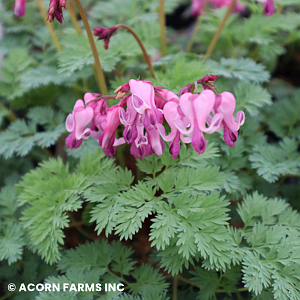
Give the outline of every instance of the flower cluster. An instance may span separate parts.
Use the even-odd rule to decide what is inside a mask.
[[[224,6],[228,6],[231,4],[232,0],[192,0],[191,11],[192,9],[192,15],[195,16],[200,15],[206,3],[208,3],[212,4],[215,9],[220,8]],[[274,0],[258,0],[256,1],[264,3],[263,8],[264,14],[267,16],[272,16],[275,12]],[[244,11],[246,7],[242,4],[241,4],[237,1],[232,10],[235,13],[242,12]],[[279,1],[280,0],[275,0],[275,1]]]
[[[232,0],[192,0],[192,6],[191,4],[192,14],[193,16],[197,16],[197,15],[201,14],[202,11],[207,2],[208,3],[212,4],[215,9],[220,8],[224,6],[228,6],[231,4]],[[237,1],[233,8],[233,12],[237,13],[245,10],[245,6],[241,4]]]
[[[204,153],[207,144],[204,134],[211,134],[217,131],[224,130],[224,140],[231,148],[235,143],[238,137],[238,131],[245,119],[244,113],[240,110],[236,115],[236,122],[233,117],[236,102],[234,96],[227,91],[217,95],[209,88],[198,94],[193,94],[186,88],[179,97],[171,91],[157,87],[153,87],[151,81],[133,80],[119,87],[115,99],[120,100],[118,104],[108,107],[105,95],[86,93],[83,100],[77,100],[72,113],[66,118],[66,128],[70,133],[66,140],[66,147],[71,148],[78,148],[81,144],[83,139],[87,139],[91,136],[99,143],[107,156],[113,156],[116,152],[116,146],[126,143],[131,144],[130,152],[137,158],[142,158],[151,154],[162,155],[164,147],[164,141],[169,142],[169,151],[174,159],[178,156],[180,149],[180,141],[184,143],[190,143],[198,153]],[[198,81],[202,84],[217,77],[212,75],[208,75]],[[116,132],[120,124],[124,126],[121,136],[117,139]],[[170,132],[166,133],[164,120],[168,125]]]
[[[50,4],[49,4],[47,21],[52,22],[55,18],[61,23],[63,23],[63,13],[62,8],[66,8],[66,0],[50,0]],[[225,6],[229,6],[232,0],[192,0],[191,11],[192,9],[192,15],[195,16],[199,15],[203,9],[205,3],[209,3],[213,5],[216,9]],[[104,47],[107,49],[110,37],[119,27],[118,26],[114,26],[110,28],[106,28],[100,26],[94,29],[94,35],[98,36],[98,39],[104,39],[105,43]],[[14,8],[14,12],[17,17],[21,17],[25,14],[26,2],[28,0],[15,0]],[[263,9],[266,16],[270,16],[274,14],[275,10],[274,0],[258,0],[256,1],[264,3]],[[241,4],[237,1],[233,8],[233,12],[241,12],[245,10],[245,6]],[[276,1],[280,0],[275,0]]]
[[[63,21],[63,13],[62,8],[66,8],[66,0],[50,0],[50,2],[48,12],[48,16],[47,21],[51,22],[56,18],[61,24]],[[21,17],[25,14],[26,2],[28,0],[15,0],[14,8],[14,12],[17,17]]]

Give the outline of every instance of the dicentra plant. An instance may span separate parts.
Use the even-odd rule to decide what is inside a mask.
[[[4,32],[0,46],[3,56],[0,79],[0,165],[0,275],[2,292],[0,299],[125,299],[129,300],[200,299],[261,299],[300,300],[300,184],[300,108],[299,69],[290,67],[298,57],[300,34],[299,2],[295,0],[268,1],[224,0],[197,1],[173,0],[85,0],[51,0],[47,14],[46,1],[3,0],[0,20]],[[22,283],[78,284],[115,283],[124,285],[124,291],[17,291]],[[179,32],[166,25],[166,15],[171,15],[180,5],[186,8],[184,15],[192,14],[195,22],[190,30]],[[278,73],[289,64],[288,80],[279,79]],[[14,283],[17,288],[13,293],[6,290],[9,283]]]

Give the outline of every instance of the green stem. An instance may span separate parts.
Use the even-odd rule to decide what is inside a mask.
[[[137,166],[136,164],[136,177],[137,181],[139,181],[143,179],[144,178],[144,174]]]
[[[206,9],[207,3],[207,1],[206,0],[203,6],[202,12],[198,15],[195,26],[193,30],[192,34],[187,46],[186,51],[186,52],[190,52],[194,43],[195,37],[197,36],[200,26],[200,25],[202,21],[202,17]]]
[[[176,274],[173,279],[173,300],[177,300],[177,293],[178,279]]]
[[[122,277],[117,275],[110,270],[108,266],[108,265],[106,266],[107,272],[108,273],[111,275],[120,279],[120,281],[124,282],[128,287],[132,285],[132,284],[123,278],[123,275]]]
[[[193,30],[192,35],[188,43],[186,50],[186,52],[190,52],[190,50],[191,50],[194,43],[195,38],[198,33],[200,24],[201,24],[202,18],[200,14],[199,14],[197,18],[197,20],[195,26]]]
[[[240,294],[240,292],[236,292],[236,293],[238,300],[243,300],[243,298]]]
[[[6,299],[12,296],[17,292],[15,291],[13,292],[12,292],[5,294],[2,298],[1,296],[0,300],[2,300]]]
[[[115,68],[114,67],[113,71],[117,77],[121,78],[122,77],[122,73],[118,70]]]
[[[159,11],[160,25],[160,29],[161,47],[161,54],[163,57],[166,56],[166,33],[165,31],[166,27],[166,23],[164,5],[164,0],[159,0]]]
[[[124,145],[120,146],[119,146],[117,150],[117,154],[116,157],[118,162],[121,167],[121,168],[125,169],[126,166],[123,152],[124,146]]]
[[[177,275],[177,279],[178,279],[183,282],[188,283],[188,284],[196,287],[200,289],[201,287],[202,286],[198,285],[192,281],[181,276],[182,275]]]
[[[206,52],[204,60],[207,61],[210,57],[214,49],[222,31],[230,14],[231,14],[233,8],[237,0],[232,0],[221,22],[218,29],[213,38]]]
[[[83,78],[82,80],[83,82],[83,86],[86,92],[88,89],[88,83],[87,78]]]
[[[237,292],[243,292],[248,291],[248,288],[246,287],[242,288],[237,289]],[[228,292],[222,289],[219,289],[214,292],[216,293],[226,293]],[[231,291],[232,293],[234,292],[232,291]]]
[[[259,48],[260,48],[259,44],[256,44],[254,50],[250,53],[249,57],[256,61],[258,60]]]
[[[74,227],[81,226],[84,224],[82,221],[76,222],[77,221],[73,222],[70,222],[68,228]]]
[[[177,279],[178,279],[183,282],[187,283],[200,289],[201,287],[201,285],[198,285],[196,284],[192,281],[181,276],[182,275],[177,275]],[[243,292],[248,291],[248,288],[244,287],[245,288],[241,288],[237,289],[237,292]],[[226,293],[228,292],[222,289],[219,289],[214,292],[216,293]],[[231,292],[234,293],[234,291]]]
[[[128,31],[132,34],[138,43],[143,53],[143,55],[148,65],[149,70],[152,77],[155,78],[155,74],[154,69],[153,67],[150,59],[142,42],[135,32],[128,26],[124,24],[119,24],[115,26],[117,26],[125,28]],[[79,0],[74,0],[77,1]]]
[[[281,14],[282,11],[284,6],[282,5],[280,5],[275,14],[277,15]]]
[[[157,93],[155,93],[155,95],[163,100],[163,101],[168,102],[167,100]]]
[[[116,97],[116,95],[101,95],[96,98],[90,101],[89,102],[89,103],[98,101],[102,99],[105,99],[107,104],[108,104],[109,107],[109,99],[115,99]],[[87,107],[87,104],[85,104],[84,107]]]
[[[82,229],[81,225],[79,225],[77,221],[76,222],[71,213],[72,212],[68,212],[68,215],[71,222],[70,223],[71,227],[74,227],[82,234],[87,238],[91,240],[96,240],[94,239],[96,238],[92,237]]]
[[[9,121],[13,122],[17,120],[18,118],[12,110],[7,108],[1,103],[0,104],[0,108],[3,110],[7,111],[7,114],[6,115]]]
[[[71,19],[73,25],[78,34],[81,35],[82,33],[79,23],[76,17],[76,13],[75,11],[74,4],[73,0],[69,0],[66,4],[66,8],[68,12]]]
[[[47,12],[42,1],[43,0],[36,0],[36,2],[37,4],[43,19],[45,24],[47,27],[54,44],[55,47],[57,51],[58,51],[62,49],[61,44],[60,44],[56,34],[53,27],[52,23],[51,23],[47,21],[47,16],[48,18]]]
[[[209,84],[205,83],[201,83],[199,84],[204,85],[208,87],[217,95],[219,94],[215,88],[210,86]]]
[[[49,157],[54,157],[54,155],[46,148],[41,148],[44,153]]]
[[[97,50],[93,36],[92,32],[85,13],[80,1],[81,0],[74,0],[79,12],[88,36],[89,41],[93,55],[94,58],[98,82],[99,84],[100,90],[102,94],[106,94],[108,93],[104,75],[101,65]]]

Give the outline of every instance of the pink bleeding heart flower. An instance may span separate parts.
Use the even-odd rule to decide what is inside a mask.
[[[137,127],[136,123],[137,117],[137,113],[133,106],[130,95],[127,99],[127,109],[126,113],[124,107],[120,107],[119,111],[119,115],[120,121],[125,127],[124,131],[123,132],[123,136],[126,142],[129,143],[133,143],[137,136]]]
[[[146,109],[150,109],[155,105],[154,102],[154,90],[152,84],[150,83],[138,80],[131,79],[129,82],[130,89],[132,96],[132,100],[133,106],[137,113],[142,114],[144,114]]]
[[[165,141],[170,142],[169,148],[169,152],[171,153],[173,160],[177,157],[180,151],[180,138],[185,142],[191,142],[191,140],[187,141],[179,131],[175,125],[175,122],[181,122],[185,128],[189,125],[189,121],[183,114],[179,105],[179,99],[174,93],[164,89],[164,93],[163,96],[169,101],[164,105],[163,112],[166,121],[170,127],[171,131],[168,135],[166,135],[164,126],[161,124],[157,124],[157,127],[162,137]]]
[[[164,105],[169,101],[173,99],[178,99],[178,97],[172,92],[166,89],[161,89],[163,88],[159,86],[155,86],[157,87],[154,87],[155,95],[154,97],[155,105],[158,109],[163,109]]]
[[[148,142],[147,133],[146,132],[145,139],[147,142],[138,144],[138,143],[135,142],[131,144],[130,153],[136,158],[143,158],[150,155],[154,153],[154,152],[151,146]]]
[[[229,92],[224,92],[218,95],[221,100],[219,105],[216,109],[216,113],[223,114],[223,119],[222,123],[218,129],[220,130],[224,126],[224,140],[227,145],[233,147],[238,138],[238,131],[240,127],[244,124],[245,120],[245,115],[243,111],[237,112],[236,117],[236,121],[234,120],[233,115],[235,109],[236,103],[236,99],[235,101],[234,95]]]
[[[137,113],[142,114],[141,120],[149,137],[149,141],[153,150],[157,155],[161,156],[163,149],[164,145],[161,141],[159,132],[157,128],[157,124],[162,124],[163,120],[163,116],[162,111],[157,108],[155,102],[155,94],[154,89],[151,82],[142,81],[134,80],[129,81],[130,88],[132,95],[132,102],[135,109]]]
[[[215,114],[211,119],[209,114],[212,113],[215,102],[216,95],[210,90],[205,90],[198,95],[196,94],[186,93],[181,96],[179,101],[181,110],[188,120],[189,122],[189,127],[190,128],[186,129],[186,124],[180,120],[175,120],[174,123],[177,128],[182,134],[192,138],[192,144],[195,150],[199,153],[203,153],[206,148],[206,140],[203,133],[204,132],[209,134],[217,131],[221,123],[222,123],[223,115],[219,113]],[[206,125],[208,119],[210,119],[210,123],[208,127]]]
[[[54,18],[58,20],[62,25],[63,21],[63,13],[62,8],[66,8],[66,0],[50,0],[50,4],[49,4],[47,21],[51,22],[55,19]]]
[[[67,137],[66,142],[66,146],[69,148],[77,148],[81,145],[82,139],[88,139],[91,134],[91,130],[85,127],[92,121],[94,114],[92,107],[86,107],[83,101],[80,98],[75,104],[72,112],[67,116],[66,123],[66,130],[72,133]]]
[[[126,93],[130,91],[130,88],[129,83],[126,83],[122,85],[117,88],[114,92],[115,93],[117,93],[116,100],[121,99],[126,95]]]
[[[100,135],[98,131],[100,130],[101,132],[105,129],[107,121],[107,113],[108,107],[105,99],[101,98],[102,95],[95,93],[86,93],[84,96],[84,100],[86,107],[89,107],[93,109],[94,115],[91,125],[88,127],[90,128],[92,137],[98,142],[99,142]]]
[[[26,5],[26,1],[28,0],[15,0],[14,8],[14,12],[17,17],[22,17],[25,13]]]
[[[179,91],[179,97],[185,93],[193,93],[195,90],[197,94],[198,90],[197,89],[197,81],[190,83],[186,85],[182,88]]]
[[[93,29],[93,34],[98,37],[98,40],[104,40],[104,47],[107,51],[109,43],[111,37],[114,33],[120,26],[118,25],[116,25],[108,28],[101,26],[99,26]]]
[[[180,149],[180,136],[183,136],[182,135],[177,128],[175,124],[176,122],[180,122],[185,128],[189,125],[189,121],[187,119],[183,114],[179,105],[179,101],[169,101],[164,107],[164,111],[163,109],[165,119],[168,124],[169,124],[171,131],[168,136],[165,133],[165,129],[161,124],[159,128],[162,137],[165,141],[170,142],[169,151],[174,159],[178,156]]]
[[[130,94],[127,100],[127,111],[120,107],[120,122],[125,125],[125,129],[123,133],[124,138],[127,143],[133,143],[132,148],[132,153],[137,157],[149,155],[153,150],[158,156],[162,155],[163,147],[164,145],[161,140],[157,125],[162,123],[163,119],[162,111],[157,108],[155,103],[154,90],[151,82],[136,80],[129,80]],[[150,148],[147,145],[150,144]],[[151,148],[151,151],[148,150]]]
[[[219,76],[217,75],[208,74],[201,78],[202,79],[197,80],[197,84],[201,84],[204,90],[208,89],[213,90],[211,89],[215,87],[215,85],[214,83]]]
[[[107,113],[108,107],[106,102],[104,99],[100,99],[100,100],[96,102],[96,106],[94,108],[94,114],[93,123],[97,130],[104,131],[107,121]]]
[[[156,155],[161,156],[164,148],[164,144],[161,139],[160,136],[159,130],[155,128],[156,129],[150,130],[146,130],[146,131],[148,135],[148,139],[152,149]]]
[[[75,134],[73,131],[72,133],[68,135],[65,141],[65,144],[67,148],[72,149],[76,149],[80,147],[82,143],[82,139],[78,140],[75,138]]]
[[[142,158],[152,154],[153,153],[157,154],[157,155],[161,156],[164,148],[164,144],[160,138],[160,135],[158,129],[150,130],[145,129],[143,122],[144,116],[139,114],[137,116],[136,122],[137,132],[137,136],[133,143],[132,144],[131,149],[131,153],[137,158]]]
[[[104,152],[108,157],[112,157],[116,152],[116,148],[117,144],[115,143],[116,141],[115,133],[117,129],[120,124],[119,113],[119,104],[113,106],[108,109],[107,114],[106,125],[104,130],[100,135],[99,139],[99,143],[102,148]]]
[[[274,1],[272,0],[257,0],[257,1],[264,3],[263,8],[264,14],[267,16],[272,16],[274,14],[275,10]],[[275,0],[277,1],[279,0]]]
[[[149,142],[149,137],[147,131],[145,133],[145,129],[143,123],[143,117],[141,114],[137,114],[134,122],[135,130],[135,135],[133,139],[132,137],[132,144],[130,150],[131,154],[136,158],[142,158],[152,154],[154,152],[152,148],[152,146]]]
[[[192,16],[194,17],[198,16],[201,12],[203,8],[206,1],[204,0],[192,0],[191,8],[192,12]]]
[[[267,16],[272,16],[274,14],[275,10],[275,8],[273,0],[268,0],[264,3],[263,7],[264,13]]]

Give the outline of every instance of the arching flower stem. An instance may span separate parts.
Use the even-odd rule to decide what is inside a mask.
[[[155,72],[148,54],[142,42],[135,32],[128,26],[124,24],[119,24],[115,26],[118,27],[122,27],[124,28],[132,34],[138,43],[143,53],[144,59],[145,57],[146,62],[148,65],[149,70],[152,77],[155,78]],[[76,0],[74,1],[79,1],[77,0]]]
[[[104,75],[101,65],[97,50],[93,36],[92,32],[85,13],[80,1],[81,0],[74,0],[79,12],[88,36],[89,41],[93,55],[95,63],[96,71],[98,79],[97,81],[99,85],[100,89],[100,90],[103,94],[107,94],[108,93]]]
[[[219,26],[217,31],[214,36],[206,52],[204,60],[207,61],[210,57],[214,49],[222,31],[225,25],[227,20],[231,13],[233,9],[235,4],[236,4],[237,0],[232,0],[230,5],[229,5],[225,14]]]
[[[206,86],[214,92],[217,97],[219,93],[218,93],[216,89],[209,84],[204,82],[201,83],[201,84]]]
[[[100,93],[98,97],[94,99],[89,101],[90,102],[84,105],[85,108],[89,103],[93,102],[96,102],[102,99],[105,99],[109,106],[108,100],[111,99],[115,99],[116,97],[116,95],[102,95]]]
[[[157,93],[155,93],[155,95],[163,100],[163,101],[168,102],[167,100]]]

